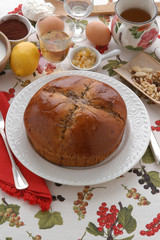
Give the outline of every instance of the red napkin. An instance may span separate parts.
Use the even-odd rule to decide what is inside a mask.
[[[0,186],[3,191],[12,196],[17,196],[15,197],[21,198],[27,201],[31,204],[39,204],[41,208],[42,211],[45,211],[49,209],[52,201],[52,197],[44,179],[36,175],[27,169],[14,157],[16,163],[24,176],[29,184],[29,188],[22,190],[18,190],[15,188],[13,176],[12,171],[11,162],[4,143],[1,134],[0,137]],[[0,110],[2,113],[4,120],[6,116],[9,106],[9,104],[5,96],[1,91],[0,94]]]

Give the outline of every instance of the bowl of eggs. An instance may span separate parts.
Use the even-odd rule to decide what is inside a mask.
[[[1,32],[0,33],[0,73],[4,70],[8,62],[11,52],[11,46],[9,41],[7,37]]]
[[[116,49],[112,50],[105,54],[101,54],[94,48],[90,46],[80,46],[72,49],[72,50],[69,54],[69,59],[68,57],[72,69],[79,70],[95,71],[101,62],[103,60],[120,54],[122,52],[118,49]]]

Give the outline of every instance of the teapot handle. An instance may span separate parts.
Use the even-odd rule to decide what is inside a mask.
[[[121,51],[120,49],[115,49],[103,55],[101,55],[101,59],[104,60],[102,59],[110,58],[114,56],[118,55],[122,52]]]

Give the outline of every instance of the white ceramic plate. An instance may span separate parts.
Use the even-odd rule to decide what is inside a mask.
[[[45,179],[62,184],[73,185],[90,185],[97,184],[109,181],[118,177],[130,170],[142,157],[149,143],[150,135],[150,123],[148,114],[145,107],[139,98],[127,87],[119,81],[105,75],[99,73],[83,71],[68,71],[66,72],[55,73],[51,75],[45,76],[35,81],[22,90],[16,97],[12,103],[9,109],[6,120],[6,133],[9,144],[13,152],[22,164],[31,171]],[[92,167],[82,168],[70,168],[57,166],[47,161],[37,154],[28,140],[23,121],[23,117],[25,109],[30,99],[37,91],[41,87],[48,82],[58,77],[65,76],[68,75],[81,75],[93,78],[106,83],[115,88],[122,96],[126,104],[127,108],[128,118],[125,133],[121,143],[117,150],[108,158],[101,163]]]

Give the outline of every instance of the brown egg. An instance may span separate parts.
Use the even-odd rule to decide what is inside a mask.
[[[64,29],[64,22],[59,18],[55,16],[50,16],[46,17],[43,19],[39,21],[38,26],[38,30],[40,35],[44,34],[44,33],[52,30],[56,30],[63,31]]]
[[[99,46],[104,46],[110,42],[111,38],[111,33],[108,27],[103,23],[99,21],[100,22],[97,21],[93,22],[92,22],[87,25],[86,30],[86,35],[89,41],[93,44]]]

